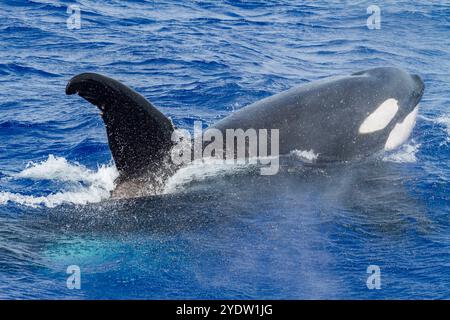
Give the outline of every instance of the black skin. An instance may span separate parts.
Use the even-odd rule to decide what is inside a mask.
[[[424,89],[424,84],[420,77],[392,67],[385,67],[358,72],[348,76],[329,78],[291,89],[252,104],[230,115],[212,126],[224,133],[226,129],[280,129],[280,154],[286,154],[295,149],[312,150],[320,155],[318,161],[331,161],[348,160],[373,154],[383,148],[389,134],[397,122],[401,122],[411,112],[421,99]],[[105,124],[111,151],[122,180],[138,179],[142,175],[149,172],[157,172],[170,158],[170,151],[173,145],[171,136],[175,128],[169,120],[141,95],[115,80],[95,73],[83,73],[72,78],[67,85],[66,94],[71,95],[76,93],[102,110],[102,117]],[[358,129],[364,119],[378,107],[381,103],[391,97],[397,100],[400,108],[393,120],[382,130],[369,134],[359,134]],[[172,165],[167,177],[177,169]]]
[[[133,90],[113,79],[94,73],[83,73],[72,78],[67,85],[66,94],[70,95],[76,93],[99,108],[102,113],[102,118],[105,124],[108,138],[109,146],[117,168],[122,176],[137,177],[148,169],[156,168],[169,152],[172,146],[171,136],[174,129],[171,121],[167,118],[142,96]]]
[[[211,126],[223,132],[228,128],[240,128],[245,130],[249,128],[275,128],[280,130],[280,154],[287,154],[293,150],[313,150],[319,157],[320,162],[348,160],[367,156],[383,149],[389,134],[397,122],[401,122],[414,108],[422,97],[424,86],[423,81],[416,75],[411,75],[402,70],[390,67],[372,69],[355,73],[349,76],[328,78],[297,87],[291,89],[264,99],[243,108]],[[376,110],[378,106],[389,98],[397,99],[400,108],[396,115],[385,129],[369,134],[359,134],[358,129],[369,114]]]

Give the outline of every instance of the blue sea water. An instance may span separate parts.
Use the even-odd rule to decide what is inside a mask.
[[[450,298],[450,211],[449,206],[450,154],[450,2],[376,1],[381,10],[381,29],[369,30],[366,24],[368,1],[116,1],[4,0],[0,7],[0,299],[202,298],[351,299],[394,299]],[[409,141],[398,150],[375,159],[324,167],[308,166],[294,158],[275,176],[260,176],[249,170],[229,170],[213,165],[192,167],[173,177],[166,193],[136,200],[107,200],[117,175],[108,147],[104,126],[96,108],[80,98],[63,94],[69,78],[85,71],[104,73],[125,83],[148,98],[179,127],[190,129],[195,120],[211,123],[252,102],[291,87],[328,76],[341,75],[378,66],[397,66],[421,75],[426,85],[417,123]],[[368,265],[378,265],[381,271],[381,290],[369,290],[366,284]],[[81,269],[81,289],[68,290],[66,268],[75,264]],[[68,29],[68,5],[78,4],[81,11],[81,29]]]

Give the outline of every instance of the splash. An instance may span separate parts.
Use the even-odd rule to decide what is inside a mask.
[[[114,180],[118,177],[118,172],[114,165],[102,165],[95,171],[87,168],[77,163],[69,163],[65,158],[49,155],[47,160],[36,163],[31,162],[23,171],[9,177],[10,179],[48,180],[55,182],[62,182],[63,186],[62,190],[57,192],[42,196],[24,195],[26,194],[7,192],[0,192],[0,204],[4,204],[11,202],[33,207],[45,206],[51,208],[65,203],[76,204],[84,204],[88,203],[99,202],[110,197],[110,193],[115,187]]]
[[[174,193],[179,191],[185,187],[185,185],[193,181],[203,181],[211,177],[228,175],[229,174],[234,174],[238,172],[248,170],[250,166],[248,164],[228,163],[221,159],[206,158],[202,159],[199,159],[180,169],[168,180],[162,193],[165,194]]]
[[[102,165],[96,170],[91,170],[80,164],[76,163],[71,163],[64,158],[49,155],[47,159],[41,162],[36,163],[32,162],[22,171],[18,173],[7,177],[9,179],[27,179],[35,181],[47,180],[53,183],[62,183],[62,190],[47,195],[37,196],[4,191],[0,193],[0,205],[12,203],[33,207],[44,207],[53,208],[62,204],[70,204],[83,205],[89,203],[95,203],[110,198],[111,192],[116,187],[114,181],[119,175],[117,169],[113,164],[107,165]],[[211,177],[230,174],[249,169],[248,164],[230,164],[218,159],[201,159],[190,164],[177,171],[167,182],[163,190],[155,194],[165,194],[178,192],[184,189],[189,182],[196,181],[202,181]]]
[[[311,149],[312,150],[306,151],[308,150],[295,150],[291,151],[291,154],[303,161],[308,162],[313,162],[317,159],[319,155],[313,152],[315,151]]]
[[[442,144],[448,145],[450,142],[450,115],[443,115],[437,119],[437,123],[445,127],[445,131],[447,135],[446,138],[445,142]]]
[[[420,147],[420,144],[419,144],[412,140],[410,143],[402,145],[401,147],[392,152],[387,152],[383,158],[383,161],[399,163],[414,163],[417,161],[416,156],[416,154]]]

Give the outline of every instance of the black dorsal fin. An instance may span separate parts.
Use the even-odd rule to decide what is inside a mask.
[[[161,163],[166,157],[172,146],[171,136],[174,129],[170,120],[166,117],[141,95],[116,80],[94,73],[83,73],[72,78],[67,85],[66,94],[70,95],[76,93],[99,108],[102,112],[102,117],[105,124],[110,148],[118,170],[121,174],[130,175],[138,174]]]

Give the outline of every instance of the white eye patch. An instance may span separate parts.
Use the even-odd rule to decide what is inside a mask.
[[[370,133],[384,129],[390,122],[395,116],[399,108],[397,99],[390,98],[385,101],[372,113],[367,117],[361,125],[359,129],[359,133],[365,134]]]

